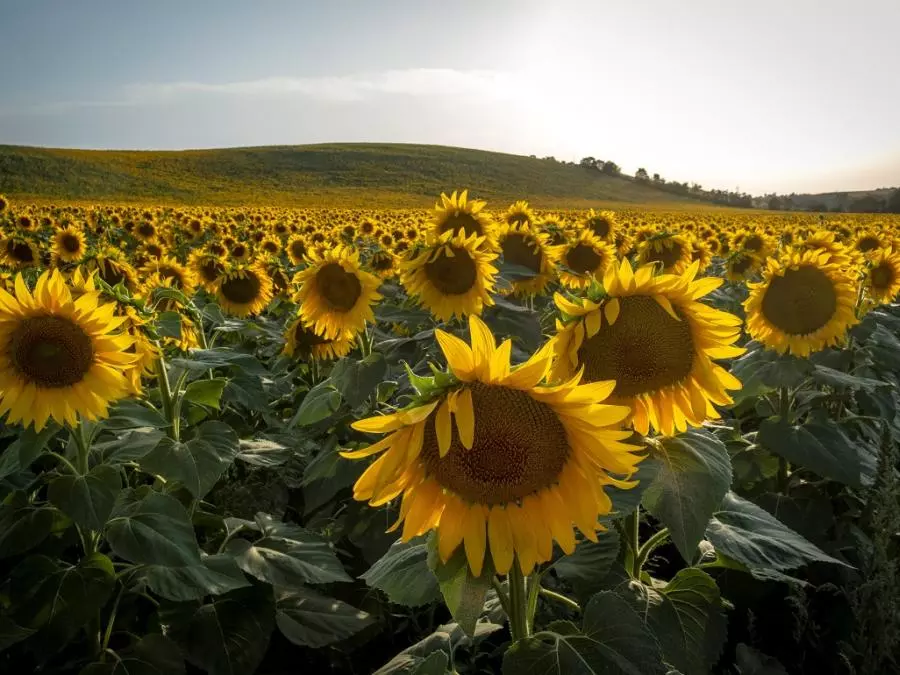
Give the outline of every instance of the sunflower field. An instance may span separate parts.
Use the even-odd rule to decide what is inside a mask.
[[[326,673],[436,675],[900,673],[900,305],[900,217],[701,210],[536,211],[523,201],[497,210],[461,191],[442,195],[432,210],[209,208],[0,202],[0,672],[117,675]]]

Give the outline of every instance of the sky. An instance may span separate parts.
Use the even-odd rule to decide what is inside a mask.
[[[453,0],[327,0],[0,0],[0,143],[96,149],[172,149],[342,142],[394,142],[451,145],[577,161],[586,155],[617,162],[629,174],[642,167],[665,178],[755,194],[855,190],[900,185],[900,0]]]

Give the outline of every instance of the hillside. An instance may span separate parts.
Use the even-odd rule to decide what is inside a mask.
[[[703,204],[625,177],[610,176],[574,165],[516,155],[440,146],[389,144],[326,144],[180,151],[102,151],[55,149],[0,145],[0,192],[19,199],[58,199],[96,201],[138,201],[214,205],[269,204],[291,206],[312,206],[324,203],[376,207],[430,206],[439,192],[468,187],[480,197],[501,202],[526,198],[538,207],[588,206],[608,203],[673,204]]]

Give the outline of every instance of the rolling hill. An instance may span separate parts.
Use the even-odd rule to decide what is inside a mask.
[[[411,207],[432,205],[439,192],[468,187],[479,197],[502,202],[525,198],[538,207],[554,208],[626,203],[663,206],[677,204],[701,206],[701,202],[669,193],[628,177],[612,176],[571,164],[516,155],[441,146],[393,144],[324,144],[178,151],[109,151],[54,149],[0,145],[0,192],[13,198],[37,200],[125,201],[212,205],[245,205]]]

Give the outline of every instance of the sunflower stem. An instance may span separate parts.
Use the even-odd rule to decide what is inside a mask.
[[[538,597],[541,590],[541,577],[540,573],[534,573],[526,578],[526,586],[527,590],[526,599],[526,631],[529,636],[533,633],[534,619],[536,613],[538,602]]]
[[[562,603],[575,611],[581,612],[582,610],[580,606],[577,602],[566,596],[544,588],[540,588],[540,595],[552,600]]]
[[[84,475],[89,471],[89,460],[90,442],[89,437],[85,432],[84,422],[80,422],[76,428],[72,430],[71,435],[77,447],[77,456],[76,460],[77,474]]]
[[[75,475],[79,475],[79,470],[63,455],[59,453],[51,451],[48,454],[58,459]]]
[[[791,394],[788,387],[781,387],[779,391],[779,397],[780,407],[779,414],[782,420],[788,425],[792,424]],[[777,485],[780,492],[787,493],[789,485],[790,475],[790,466],[788,461],[783,457],[779,456],[779,460],[777,476]]]
[[[658,547],[666,542],[669,538],[670,534],[668,528],[663,528],[650,537],[640,548],[636,557],[634,564],[635,578],[639,578],[643,567],[652,552]]]
[[[116,597],[108,619],[102,642],[100,647],[102,651],[100,661],[104,663],[106,653],[113,630],[118,607],[125,588],[124,584],[121,584],[119,591]]]
[[[174,440],[178,441],[178,431],[174,421],[174,403],[165,361],[161,354],[155,365],[159,387],[164,416],[169,423],[168,436]]]
[[[632,566],[631,575],[633,579],[640,579],[641,565],[639,561],[640,549],[640,537],[639,533],[640,523],[640,506],[638,505],[631,517],[629,537],[629,544],[632,556],[631,557]]]
[[[509,610],[508,615],[511,635],[513,642],[526,638],[529,634],[527,622],[527,604],[525,578],[519,566],[517,558],[513,559],[512,565],[507,576],[509,587]]]
[[[491,581],[492,587],[496,593],[499,601],[505,613],[509,616],[510,614],[510,601],[509,597],[502,587],[502,584],[498,578],[499,577],[494,576]]]

